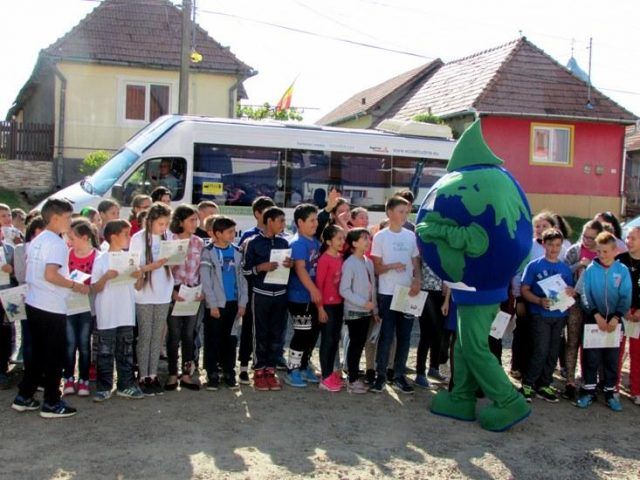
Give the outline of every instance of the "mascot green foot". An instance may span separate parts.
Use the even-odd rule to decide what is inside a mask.
[[[530,407],[522,395],[517,395],[509,404],[501,406],[496,405],[495,403],[487,406],[480,411],[479,416],[480,425],[487,430],[495,432],[502,432],[507,430],[525,419],[530,415],[531,411]]]
[[[475,409],[476,405],[476,399],[467,399],[457,398],[447,391],[439,391],[433,399],[430,409],[432,413],[451,418],[464,421],[475,421],[476,419]]]

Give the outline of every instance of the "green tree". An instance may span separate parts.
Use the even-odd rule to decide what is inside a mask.
[[[87,175],[91,175],[109,160],[110,154],[103,150],[97,150],[89,153],[83,160],[81,164],[79,169],[82,174]]]
[[[439,116],[429,113],[420,113],[411,118],[413,119],[412,120],[419,122],[435,124],[444,124],[444,122]]]
[[[283,110],[276,110],[276,108],[271,106],[267,101],[260,107],[245,106],[238,104],[236,110],[236,116],[239,118],[248,118],[254,120],[258,120],[271,119],[287,121],[287,120],[302,121],[304,117],[294,108]]]

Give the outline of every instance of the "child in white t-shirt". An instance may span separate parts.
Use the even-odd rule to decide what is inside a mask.
[[[128,283],[112,282],[118,275],[118,271],[109,269],[110,252],[120,252],[129,247],[131,225],[125,220],[111,220],[105,225],[104,232],[105,239],[109,244],[109,250],[100,254],[94,262],[92,273],[92,291],[96,294],[95,305],[97,321],[98,342],[97,363],[97,380],[94,401],[103,402],[111,397],[113,385],[113,366],[115,357],[117,376],[117,395],[127,398],[136,399],[144,398],[144,394],[135,382],[134,372],[133,349],[135,318],[135,287],[142,287],[142,274],[139,270],[131,274],[137,281]]]
[[[138,378],[141,389],[146,396],[161,395],[165,392],[157,377],[157,372],[162,343],[163,333],[166,325],[173,292],[174,282],[171,270],[166,264],[168,259],[160,259],[160,242],[166,239],[166,232],[170,221],[171,211],[169,207],[164,204],[157,202],[150,207],[144,223],[145,228],[131,238],[130,251],[140,253],[140,264],[143,275],[142,288],[135,293],[136,309],[136,314],[138,325],[138,332],[136,352],[139,370]]]
[[[421,264],[415,234],[403,226],[407,220],[410,207],[409,201],[396,195],[387,201],[386,210],[390,225],[374,235],[371,254],[378,280],[378,310],[382,321],[376,356],[377,378],[370,391],[380,393],[384,388],[390,349],[395,334],[397,343],[394,365],[395,378],[394,385],[401,393],[412,394],[414,390],[405,377],[406,364],[408,356],[410,338],[414,317],[405,315],[390,308],[396,285],[410,287],[409,296],[415,296],[420,292]]]
[[[27,260],[26,276],[27,292],[25,301],[28,327],[31,336],[32,352],[29,359],[25,358],[25,374],[19,388],[19,393],[14,400],[11,408],[21,412],[38,409],[40,405],[33,397],[40,383],[44,383],[44,401],[40,415],[45,418],[61,418],[75,415],[76,410],[60,399],[60,383],[66,355],[66,315],[67,311],[66,298],[69,290],[82,294],[89,293],[89,286],[69,280],[68,259],[68,249],[61,235],[69,230],[73,208],[67,200],[59,199],[49,199],[44,204],[41,211],[46,227],[44,231],[30,243]]]

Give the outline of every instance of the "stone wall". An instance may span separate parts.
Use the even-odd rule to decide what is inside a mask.
[[[23,191],[36,193],[52,191],[54,189],[53,162],[49,161],[9,160],[2,159],[0,162],[0,187],[15,191]]]

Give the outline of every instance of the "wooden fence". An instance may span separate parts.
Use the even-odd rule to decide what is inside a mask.
[[[50,161],[53,159],[54,137],[54,125],[50,124],[30,123],[25,124],[14,122],[4,121],[0,123],[0,158],[7,159],[30,160]]]

